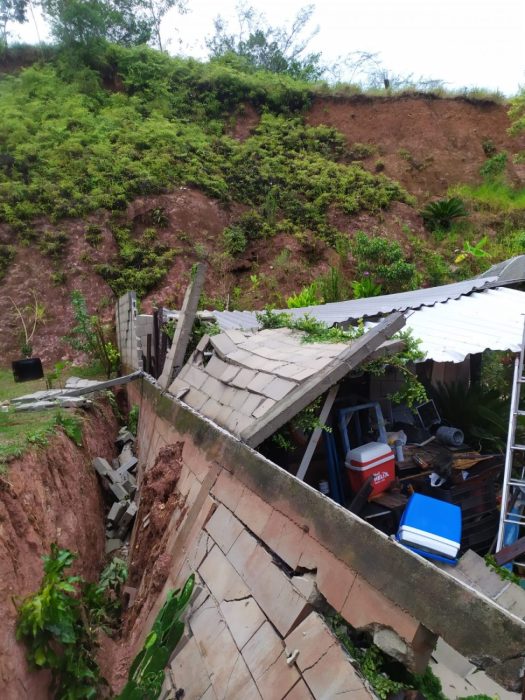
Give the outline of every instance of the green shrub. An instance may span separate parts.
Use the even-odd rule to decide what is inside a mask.
[[[128,575],[124,562],[115,559],[103,572],[98,584],[88,583],[78,576],[68,576],[64,571],[73,564],[76,555],[66,549],[60,549],[52,543],[50,555],[44,556],[44,576],[39,590],[24,600],[18,608],[17,638],[26,644],[28,661],[34,669],[49,669],[52,674],[52,689],[57,700],[95,698],[105,684],[96,661],[97,633],[101,628],[108,632],[108,623],[113,625],[120,612],[120,587]]]
[[[224,246],[226,251],[232,256],[236,256],[242,253],[246,250],[247,242],[246,236],[243,230],[240,226],[235,225],[226,228],[223,233]]]
[[[508,159],[508,155],[505,151],[494,155],[487,159],[480,169],[480,174],[485,178],[489,180],[494,180],[501,176],[505,171]]]
[[[421,213],[427,228],[431,231],[445,230],[446,231],[450,230],[453,221],[462,217],[468,216],[468,212],[464,205],[463,201],[457,197],[451,197],[451,198],[439,200],[428,204]]]
[[[67,233],[63,231],[46,231],[42,236],[39,242],[39,248],[42,253],[56,259],[60,258],[65,254],[65,250],[68,239]]]
[[[382,289],[381,285],[376,283],[369,277],[364,277],[360,280],[356,280],[352,282],[352,291],[355,299],[359,299],[378,296],[382,295]]]
[[[98,226],[93,224],[89,224],[86,229],[85,238],[89,245],[93,247],[97,247],[101,243],[102,239],[102,229]]]
[[[369,277],[374,284],[380,284],[386,293],[391,293],[413,289],[417,281],[415,264],[406,261],[402,248],[398,243],[379,236],[370,236],[359,230],[355,235],[352,245],[352,254],[355,260],[357,273],[362,277]]]
[[[4,277],[11,264],[14,259],[16,254],[16,250],[14,246],[10,245],[0,244],[0,280]]]
[[[286,301],[288,308],[298,308],[315,305],[319,304],[321,300],[317,283],[313,282],[312,284],[302,289],[298,294],[288,297]]]

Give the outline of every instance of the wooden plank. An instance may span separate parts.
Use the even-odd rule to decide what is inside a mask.
[[[495,554],[494,557],[498,566],[501,566],[510,562],[522,555],[525,554],[525,537],[522,537],[510,545],[504,547]]]
[[[194,276],[187,289],[172,343],[171,347],[167,355],[162,372],[158,381],[162,389],[166,390],[182,368],[186,351],[188,345],[196,315],[199,300],[204,283],[206,271],[206,265],[203,263],[198,263]]]
[[[323,431],[322,427],[318,427],[314,429],[300,464],[296,475],[299,480],[304,480],[308,468],[318,443]],[[326,423],[339,389],[339,385],[334,385],[329,391],[319,417],[319,421],[322,425]]]
[[[383,319],[372,329],[352,343],[344,353],[335,358],[322,370],[306,381],[282,400],[278,402],[263,418],[251,425],[240,434],[241,439],[251,447],[255,447],[294,417],[300,411],[342,379],[353,369],[363,362],[387,340],[405,325],[405,319],[402,313],[396,312]]]
[[[373,489],[373,480],[374,478],[373,475],[368,477],[364,483],[361,486],[355,495],[348,508],[348,510],[358,516],[367,502],[370,495]]]

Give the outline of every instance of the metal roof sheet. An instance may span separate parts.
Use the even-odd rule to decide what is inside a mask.
[[[525,292],[503,287],[489,289],[430,307],[424,307],[407,315],[406,329],[411,329],[414,337],[421,340],[421,348],[426,354],[426,358],[439,362],[462,362],[467,355],[479,353],[487,349],[519,351],[522,339],[525,316]],[[367,328],[376,324],[368,323]]]
[[[362,318],[372,318],[395,311],[404,311],[433,305],[462,297],[475,291],[492,287],[498,278],[492,277],[483,277],[441,286],[400,293],[362,299],[337,302],[320,305],[284,310],[297,318],[307,313],[329,325],[340,323],[356,321]],[[246,329],[258,328],[255,312],[243,311],[215,311],[214,314],[221,329],[226,330],[235,328]]]

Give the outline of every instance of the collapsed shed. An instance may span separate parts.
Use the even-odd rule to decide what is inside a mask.
[[[365,334],[349,343],[304,343],[301,334],[288,328],[260,329],[256,312],[216,311],[207,314],[215,319],[223,332],[214,336],[204,336],[185,365],[166,386],[169,392],[252,447],[257,447],[279,464],[390,534],[396,531],[408,499],[405,487],[461,505],[463,521],[462,551],[469,548],[484,554],[491,548],[498,523],[498,488],[504,461],[499,449],[482,455],[478,445],[439,445],[434,433],[441,420],[431,402],[414,413],[393,407],[389,397],[401,381],[394,371],[382,377],[360,377],[359,367],[375,358],[399,351],[400,343],[391,337],[402,328],[411,330],[414,337],[420,340],[424,358],[417,364],[417,375],[430,387],[441,384],[470,386],[479,379],[482,352],[488,349],[517,353],[521,345],[525,307],[525,292],[508,287],[524,281],[525,255],[496,266],[482,277],[443,286],[391,295],[285,310],[295,318],[307,315],[330,326],[336,324],[346,329],[363,321]],[[404,453],[396,455],[396,478],[391,489],[377,494],[365,478],[362,491],[354,477],[350,488],[344,469],[349,449],[377,442],[384,443],[401,428]],[[268,440],[317,399],[318,426],[309,431],[295,431],[293,449],[286,455]],[[142,354],[146,370],[151,370],[151,317],[138,316],[143,348],[148,347],[148,356]],[[159,377],[162,361],[158,359],[159,345],[154,343]],[[438,481],[444,487],[439,490],[433,486]]]

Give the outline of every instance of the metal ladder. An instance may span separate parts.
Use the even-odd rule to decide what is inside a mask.
[[[525,416],[525,411],[519,409],[521,393],[521,385],[525,384],[524,367],[525,343],[525,322],[519,356],[515,360],[509,419],[508,436],[505,457],[504,478],[503,482],[501,508],[496,548],[496,553],[503,547],[506,525],[525,526],[525,514],[518,512],[512,512],[513,508],[525,503],[525,468],[521,468],[521,478],[513,478],[512,473],[514,465],[514,456],[516,452],[525,452],[525,445],[515,443],[516,428],[518,416]]]

